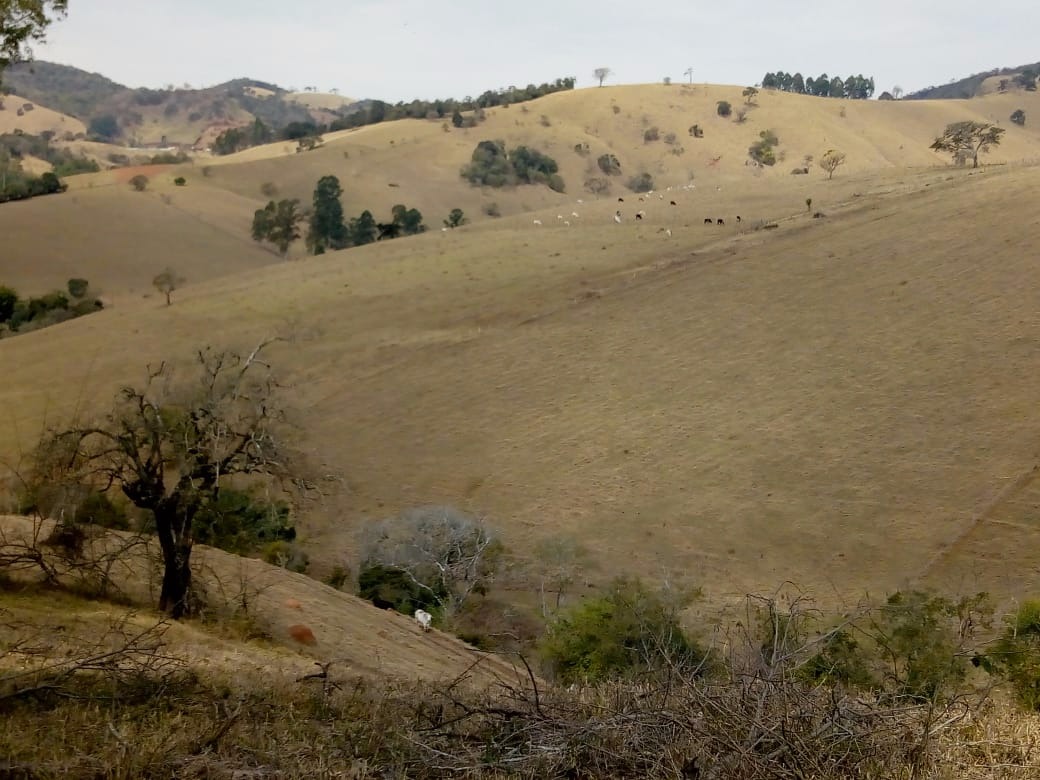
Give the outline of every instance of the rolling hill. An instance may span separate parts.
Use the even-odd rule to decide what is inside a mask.
[[[43,421],[104,406],[120,383],[140,380],[149,362],[186,360],[201,343],[243,346],[277,332],[290,340],[276,357],[305,446],[339,481],[322,506],[302,519],[303,538],[318,572],[351,553],[361,524],[419,503],[450,503],[485,515],[522,559],[547,537],[572,534],[591,550],[601,579],[620,572],[675,577],[703,586],[716,607],[789,578],[834,601],[915,582],[973,583],[1007,595],[1027,588],[1037,568],[1028,511],[1038,434],[1031,378],[1040,364],[1030,333],[1036,326],[1032,248],[1040,234],[1030,194],[1039,182],[1040,133],[1014,126],[980,172],[951,168],[927,146],[947,122],[968,118],[1002,121],[1017,106],[1036,112],[1036,95],[995,95],[969,101],[847,102],[765,92],[742,125],[715,115],[716,100],[742,101],[737,87],[655,86],[580,90],[490,111],[484,125],[466,131],[415,119],[329,135],[323,148],[299,154],[278,143],[211,162],[153,172],[154,192],[134,193],[112,171],[85,177],[66,195],[0,208],[0,232],[20,254],[0,260],[0,277],[27,291],[61,284],[72,271],[125,293],[109,311],[0,342],[0,363],[13,367],[0,393],[0,452],[12,458],[30,446]],[[472,225],[284,264],[248,240],[248,222],[267,181],[284,197],[307,199],[319,175],[339,175],[348,217],[368,207],[381,219],[395,202],[419,207],[433,226],[455,205],[465,209]],[[469,187],[457,173],[484,137],[534,146],[558,159],[568,193],[531,186],[499,191]],[[169,308],[140,294],[165,264],[178,265],[190,280]],[[787,158],[771,170],[746,166],[747,145],[772,128]],[[623,164],[608,197],[582,191],[599,155],[610,152]],[[850,159],[829,183],[819,170],[793,177],[789,169],[834,147]],[[651,172],[659,191],[641,203],[616,180]],[[675,144],[642,139],[652,126],[677,135]],[[979,566],[981,556],[1002,556],[1002,566]],[[696,122],[706,133],[696,140],[685,131]],[[493,200],[505,216],[482,216]],[[184,189],[168,183],[177,173],[189,179]]]

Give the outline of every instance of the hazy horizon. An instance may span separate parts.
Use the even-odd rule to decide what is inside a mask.
[[[68,17],[53,24],[46,43],[36,47],[35,58],[91,70],[130,87],[207,86],[242,77],[298,88],[337,89],[344,95],[391,101],[475,95],[486,90],[574,76],[579,87],[593,85],[592,69],[602,66],[613,69],[608,84],[686,81],[685,70],[692,68],[694,82],[754,84],[768,71],[799,71],[806,76],[862,74],[876,78],[877,94],[898,84],[909,92],[995,68],[1010,67],[1040,60],[1032,31],[1040,24],[1040,6],[1014,0],[999,16],[981,14],[966,2],[876,2],[864,17],[818,10],[817,4],[794,0],[782,7],[760,8],[746,0],[696,10],[677,0],[666,0],[641,8],[615,0],[602,0],[591,14],[586,3],[530,1],[520,13],[498,13],[488,4],[467,0],[445,3],[399,0],[334,3],[330,0],[304,0],[291,6],[266,0],[225,0],[218,5],[197,0],[155,0],[145,6],[120,0],[71,1]]]

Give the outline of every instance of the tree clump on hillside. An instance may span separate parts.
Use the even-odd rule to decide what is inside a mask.
[[[816,96],[853,99],[868,99],[874,95],[875,85],[873,77],[866,78],[860,74],[843,79],[837,76],[831,78],[825,73],[816,78],[804,78],[801,73],[770,72],[765,74],[761,83],[762,88]]]
[[[467,220],[462,209],[460,208],[455,208],[450,211],[448,218],[443,221],[445,226],[452,229],[466,224]]]
[[[230,128],[217,136],[212,145],[213,153],[219,155],[227,155],[250,147],[269,143],[275,140],[275,132],[257,117],[252,124],[246,127]]]
[[[286,256],[292,243],[301,237],[299,224],[305,216],[297,210],[300,202],[296,199],[284,199],[276,202],[272,200],[262,209],[255,211],[252,227],[252,238],[257,241],[266,241],[275,245],[282,257]]]
[[[774,149],[779,143],[779,139],[773,131],[768,129],[760,132],[760,139],[751,145],[748,150],[749,157],[760,165],[773,166],[777,161]]]
[[[826,152],[820,159],[818,163],[821,168],[828,173],[828,180],[832,179],[835,171],[846,162],[846,153],[833,149]]]
[[[1009,118],[1011,122],[1019,126],[1024,126],[1026,122],[1026,115],[1023,109],[1016,109],[1010,116]]]
[[[461,170],[460,175],[474,185],[493,187],[503,187],[521,184],[544,184],[559,192],[564,191],[564,183],[558,172],[558,164],[554,159],[533,148],[520,146],[507,153],[504,142],[486,140],[478,143],[472,155],[470,163]]]
[[[729,117],[732,113],[732,106],[728,101],[722,100],[717,102],[716,106],[717,114],[722,117]]]
[[[654,181],[652,175],[647,172],[643,172],[635,176],[631,177],[627,183],[627,187],[632,191],[638,193],[645,193],[654,189]]]
[[[1040,76],[1037,71],[1032,68],[1027,68],[1013,78],[1013,83],[1028,91],[1037,91],[1037,81]]]
[[[968,120],[949,124],[942,135],[935,139],[930,148],[934,150],[950,153],[955,163],[961,166],[971,159],[973,168],[978,168],[978,154],[988,152],[991,148],[999,145],[1005,130],[993,124],[972,121]]]
[[[147,188],[150,180],[145,174],[137,174],[130,179],[129,183],[134,190],[138,192],[144,192]]]
[[[22,168],[20,160],[11,154],[5,146],[0,145],[0,204],[11,201],[22,200],[34,197],[65,192],[67,187],[54,172],[46,172],[38,177],[25,174]]]
[[[56,291],[36,297],[23,298],[12,288],[0,284],[0,336],[27,332],[52,325],[104,309],[103,301],[90,293],[88,279],[72,278],[67,281],[67,291]]]

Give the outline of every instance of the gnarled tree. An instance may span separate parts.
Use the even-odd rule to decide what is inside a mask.
[[[993,124],[977,122],[971,120],[948,124],[942,136],[936,138],[930,147],[931,149],[950,153],[958,164],[962,164],[970,158],[973,162],[972,168],[978,168],[978,157],[980,153],[989,151],[991,147],[999,145],[1005,130]]]
[[[828,180],[832,179],[835,170],[846,162],[846,154],[836,149],[830,149],[821,158],[818,163],[821,168],[828,173]]]
[[[164,363],[150,370],[144,388],[124,386],[112,411],[97,422],[52,433],[37,452],[37,468],[103,491],[120,490],[135,506],[153,513],[164,566],[159,608],[177,619],[190,612],[191,558],[196,521],[206,508],[215,505],[222,485],[233,475],[262,475],[283,481],[291,476],[282,436],[284,414],[275,397],[278,387],[262,354],[273,341],[265,341],[247,354],[205,348],[196,354],[198,377],[178,391],[169,390],[172,370]]]

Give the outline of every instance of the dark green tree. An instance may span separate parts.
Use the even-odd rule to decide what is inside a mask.
[[[792,91],[799,94],[804,94],[806,91],[806,85],[802,75],[800,72],[794,74],[792,82]]]
[[[1020,126],[1024,126],[1026,122],[1026,117],[1025,112],[1021,109],[1016,109],[1010,116],[1010,121]]]
[[[717,114],[722,117],[729,117],[732,112],[732,108],[731,104],[727,101],[717,101]]]
[[[453,208],[449,214],[448,218],[443,221],[445,226],[453,229],[466,223],[467,221],[461,208]]]
[[[378,228],[372,213],[365,209],[358,217],[351,220],[348,231],[349,235],[350,243],[355,246],[360,246],[371,243],[377,240],[377,234]]]
[[[401,234],[406,235],[412,235],[420,233],[426,230],[421,212],[414,208],[410,209],[401,204],[397,204],[392,208],[393,223],[398,225]]]
[[[298,210],[299,201],[295,199],[284,199],[276,203],[272,199],[266,207],[255,212],[252,228],[252,238],[257,241],[268,241],[276,246],[281,256],[285,257],[293,241],[300,238],[299,224],[304,217]]]
[[[330,175],[321,178],[316,186],[313,197],[313,205],[306,242],[308,250],[315,255],[322,254],[328,249],[341,249],[347,246],[348,239],[342,204],[340,200],[343,192],[337,177]]]

